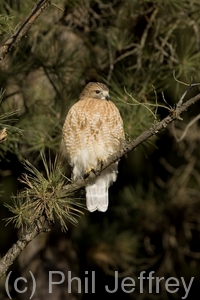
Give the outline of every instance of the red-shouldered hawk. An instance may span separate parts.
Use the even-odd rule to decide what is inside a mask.
[[[104,161],[112,154],[119,150],[122,142],[125,139],[123,127],[123,122],[118,109],[110,99],[108,87],[105,84],[96,82],[89,82],[80,95],[79,101],[72,106],[67,115],[63,128],[63,138],[64,150],[72,170],[72,176],[73,180],[85,177],[83,176],[93,169],[95,169],[100,161]],[[111,184],[116,181],[117,175],[118,163],[117,161],[101,172],[100,176],[90,182],[86,187],[86,201],[87,207],[90,212],[97,210],[104,212],[108,209],[108,189]]]

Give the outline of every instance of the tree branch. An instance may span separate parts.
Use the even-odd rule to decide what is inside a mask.
[[[35,220],[34,224],[31,226],[29,228],[19,239],[7,252],[2,258],[0,261],[0,278],[5,274],[8,269],[12,264],[17,257],[25,248],[36,236],[42,232],[47,232],[48,230],[43,227],[44,221],[45,221],[44,217],[42,217],[38,220]]]
[[[170,114],[165,118],[151,127],[151,128],[145,131],[139,136],[135,139],[129,143],[125,142],[121,149],[117,152],[110,156],[103,164],[99,164],[96,170],[91,171],[88,175],[87,179],[81,179],[71,184],[66,185],[67,192],[71,193],[85,186],[90,181],[100,175],[101,172],[110,165],[120,159],[121,157],[134,149],[151,137],[166,129],[169,124],[176,120],[180,119],[181,114],[186,111],[189,107],[195,103],[200,100],[200,94],[199,94],[189,100],[185,103],[173,110],[171,110]],[[29,228],[21,237],[8,251],[5,256],[1,259],[0,264],[0,277],[4,275],[10,266],[17,257],[24,249],[36,236],[42,232],[48,231],[48,229],[45,229],[43,225],[46,218],[42,217],[41,219],[35,221],[35,223],[29,227]]]
[[[6,56],[11,50],[14,46],[16,46],[19,41],[25,36],[27,32],[40,14],[46,9],[46,7],[50,5],[51,4],[51,0],[40,0],[35,6],[29,15],[16,32],[5,42],[3,46],[0,47],[0,60],[3,60]]]
[[[124,143],[121,149],[117,152],[108,157],[108,159],[104,162],[103,163],[98,165],[96,170],[93,170],[89,173],[88,174],[87,179],[80,179],[73,183],[66,186],[67,192],[71,193],[85,186],[90,181],[94,179],[98,176],[100,175],[100,173],[110,165],[118,160],[123,156],[133,150],[148,139],[153,136],[157,134],[163,130],[166,129],[169,124],[176,120],[180,119],[181,114],[187,110],[190,106],[194,104],[198,101],[200,100],[200,94],[197,94],[196,96],[190,99],[182,105],[171,110],[169,115],[165,118],[151,127],[151,128],[145,131],[140,135],[130,142],[124,142]]]

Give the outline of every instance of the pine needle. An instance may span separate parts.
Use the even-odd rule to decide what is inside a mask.
[[[79,209],[84,207],[83,203],[80,202],[72,197],[72,195],[67,192],[65,188],[67,179],[58,168],[54,168],[52,164],[48,164],[44,153],[41,153],[41,156],[46,174],[39,172],[27,159],[24,163],[27,173],[22,174],[24,175],[18,180],[26,186],[17,196],[13,196],[13,205],[4,204],[15,216],[6,219],[7,223],[13,222],[17,228],[18,228],[24,225],[30,225],[43,214],[49,222],[53,223],[58,220],[63,231],[67,231],[67,221],[71,222],[74,226],[78,224],[77,217],[84,213]]]

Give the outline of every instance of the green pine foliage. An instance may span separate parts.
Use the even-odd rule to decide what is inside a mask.
[[[45,216],[49,223],[55,222],[56,219],[60,223],[62,230],[67,230],[66,220],[77,226],[77,220],[76,216],[80,215],[81,211],[76,207],[84,207],[80,201],[76,200],[67,192],[65,187],[68,182],[67,178],[61,173],[61,169],[54,166],[49,162],[48,164],[43,153],[41,153],[42,160],[44,165],[45,173],[39,172],[30,162],[26,161],[24,162],[25,168],[28,173],[23,174],[20,180],[21,183],[25,184],[25,188],[17,196],[13,196],[13,205],[7,204],[5,205],[15,216],[7,218],[7,225],[10,221],[14,222],[16,227],[19,228],[24,225],[29,226],[33,224],[35,220],[39,219],[41,216]]]

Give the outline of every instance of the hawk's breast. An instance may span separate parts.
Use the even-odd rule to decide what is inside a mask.
[[[120,146],[120,143],[124,138],[123,122],[117,108],[113,102],[104,100],[89,98],[85,97],[84,100],[80,100],[75,104],[71,108],[69,111],[63,127],[63,139],[65,143],[67,155],[70,165],[74,168],[73,172],[75,178],[82,176],[86,171],[97,166],[99,160],[104,160],[113,153],[119,150]]]

